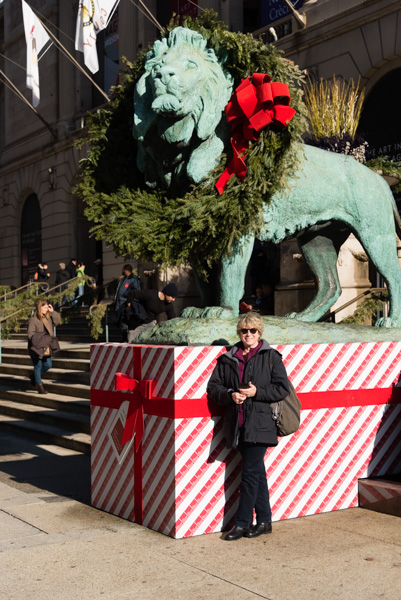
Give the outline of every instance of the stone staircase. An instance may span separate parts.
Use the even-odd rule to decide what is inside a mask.
[[[5,429],[21,433],[26,436],[33,436],[44,442],[69,448],[90,455],[90,344],[95,342],[91,336],[86,317],[89,309],[82,308],[80,316],[74,316],[66,323],[57,327],[57,336],[60,342],[61,351],[53,356],[53,368],[43,376],[44,387],[49,393],[41,396],[32,386],[28,377],[32,372],[33,368],[27,349],[26,324],[22,326],[19,332],[11,335],[10,339],[1,341],[0,383],[0,430]],[[119,341],[121,332],[110,322],[109,327],[109,341]],[[105,331],[97,341],[106,342]]]
[[[12,338],[3,342],[0,369],[0,429],[10,430],[38,438],[44,442],[73,449],[90,455],[90,400],[89,361],[90,349],[89,344],[80,344],[60,341],[62,350],[53,357],[53,368],[44,376],[43,381],[48,394],[42,396],[32,387],[28,377],[32,372],[32,364],[27,351],[26,338],[22,340]]]

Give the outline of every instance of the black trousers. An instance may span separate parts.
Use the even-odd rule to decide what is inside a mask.
[[[247,529],[251,526],[253,519],[253,511],[255,510],[257,523],[271,522],[271,511],[268,486],[264,462],[264,458],[268,445],[244,442],[240,437],[238,448],[241,454],[243,462],[239,504],[234,525]]]

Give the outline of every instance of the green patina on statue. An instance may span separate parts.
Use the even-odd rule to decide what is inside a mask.
[[[233,34],[209,20],[207,28],[198,20],[183,27],[175,27],[134,66],[125,86],[117,89],[114,103],[92,117],[90,157],[82,163],[82,176],[78,191],[87,203],[87,215],[94,223],[93,232],[121,254],[132,254],[169,265],[192,264],[200,290],[203,306],[231,307],[212,311],[214,318],[227,318],[238,311],[238,304],[243,294],[245,275],[255,237],[276,243],[295,236],[317,283],[317,295],[305,310],[290,317],[303,321],[315,322],[327,312],[341,293],[336,267],[338,251],[350,233],[354,233],[387,283],[390,296],[390,314],[376,324],[382,327],[401,327],[401,274],[396,251],[396,228],[401,232],[401,225],[390,189],[382,178],[350,157],[331,153],[301,144],[300,135],[304,129],[304,110],[299,87],[303,77],[295,66],[280,58],[276,50],[242,34]],[[246,152],[247,174],[242,182],[233,176],[221,197],[215,190],[215,183],[230,160],[230,131],[223,112],[232,92],[244,77],[249,77],[254,72],[271,73],[273,80],[287,82],[291,93],[291,104],[298,112],[285,129],[268,126]],[[175,342],[169,325],[165,341]],[[115,142],[120,139],[124,153],[120,155]],[[194,317],[189,308],[184,315]]]
[[[296,236],[302,253],[317,282],[317,295],[307,308],[290,316],[305,321],[316,321],[326,313],[341,294],[336,265],[339,249],[351,232],[355,233],[377,269],[384,277],[389,289],[391,306],[389,317],[378,320],[377,326],[398,327],[401,323],[401,274],[396,249],[395,223],[401,232],[400,221],[390,189],[382,178],[350,157],[299,145],[299,165],[296,175],[287,181],[287,186],[273,195],[263,208],[263,225],[258,237],[275,243]],[[196,184],[205,178],[217,163],[228,134],[221,113],[232,91],[232,80],[218,64],[214,51],[206,48],[206,42],[199,33],[180,27],[173,30],[167,40],[155,43],[147,58],[144,74],[136,86],[134,128],[134,136],[139,141],[138,166],[145,174],[148,185],[179,186],[189,179]],[[253,248],[254,236],[248,234],[239,240],[231,256],[223,257],[215,269],[215,286],[201,284],[205,304],[237,308],[243,295],[246,270]]]

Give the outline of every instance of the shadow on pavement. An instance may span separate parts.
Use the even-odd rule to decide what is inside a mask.
[[[44,492],[43,499],[50,501],[56,501],[58,496],[75,500],[90,505],[90,457],[80,453],[59,447],[47,444],[15,432],[7,432],[3,430],[0,436],[0,482],[28,493],[33,493],[40,498],[40,491]]]

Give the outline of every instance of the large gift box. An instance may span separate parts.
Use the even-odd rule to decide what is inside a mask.
[[[124,344],[93,344],[91,352],[92,505],[175,538],[179,538],[220,531],[232,525],[238,500],[241,462],[238,451],[226,449],[223,437],[221,409],[206,400],[206,385],[218,357],[226,349],[220,346],[144,346]],[[401,473],[401,388],[396,386],[400,374],[401,342],[374,343],[277,345],[302,404],[301,427],[296,434],[281,439],[277,447],[269,449],[265,457],[274,520],[320,513],[358,505],[358,478]]]

